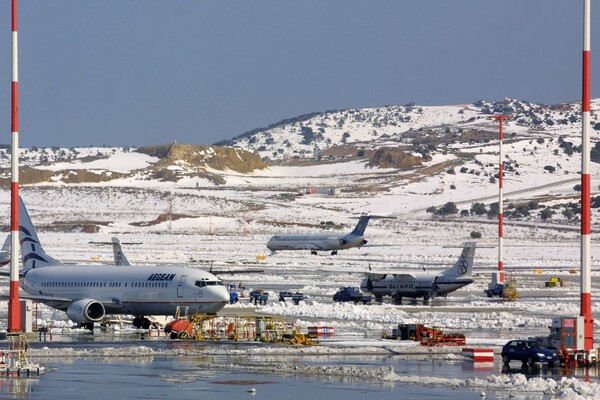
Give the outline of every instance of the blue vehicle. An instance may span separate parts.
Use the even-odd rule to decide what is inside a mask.
[[[536,363],[547,363],[551,368],[559,359],[558,354],[556,350],[551,349],[541,346],[536,340],[513,340],[505,344],[501,353],[503,364],[508,365],[513,360],[519,360],[525,365],[533,365]]]
[[[343,287],[336,292],[333,297],[333,301],[338,302],[353,302],[356,304],[360,303],[367,304],[371,302],[372,297],[368,295],[363,295],[359,287]]]
[[[290,292],[284,291],[280,291],[279,294],[279,301],[281,302],[285,302],[287,297],[288,298],[292,300],[292,301],[295,305],[299,305],[300,301],[304,300],[304,294],[299,292],[292,293]]]

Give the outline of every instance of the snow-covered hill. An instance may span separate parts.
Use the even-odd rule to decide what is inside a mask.
[[[23,193],[33,197],[43,222],[51,224],[58,220],[72,221],[71,228],[93,224],[92,232],[165,231],[167,224],[166,211],[173,210],[168,227],[194,233],[209,223],[229,232],[238,232],[242,226],[252,226],[255,232],[268,233],[295,231],[302,232],[326,229],[325,221],[333,221],[335,226],[354,224],[355,216],[365,213],[423,218],[450,216],[481,226],[497,199],[498,155],[497,124],[488,116],[495,112],[510,113],[511,118],[505,131],[504,166],[505,217],[508,222],[539,223],[541,219],[575,228],[578,220],[580,153],[580,120],[577,103],[548,107],[508,99],[497,103],[478,102],[468,106],[422,107],[412,105],[382,108],[329,112],[294,121],[237,139],[237,144],[246,148],[226,148],[179,145],[159,146],[145,153],[131,148],[29,148],[21,151]],[[287,140],[294,152],[319,145],[340,143],[339,130],[347,130],[358,151],[350,157],[332,156],[302,160],[279,161],[265,165],[252,150],[263,140],[272,139],[271,150]],[[398,150],[384,155],[405,154],[414,163],[380,163],[374,152],[383,147]],[[313,138],[311,144],[300,144],[297,130],[307,126],[315,132],[323,128],[322,138]],[[8,184],[10,174],[8,150],[0,149],[1,180]],[[600,150],[595,148],[592,154],[593,195],[598,191],[597,175]],[[308,188],[333,189],[334,195],[298,195]],[[6,189],[0,193],[0,202],[8,207],[9,193]],[[598,131],[593,130],[592,141],[598,143]],[[389,223],[386,229],[400,229],[396,223]],[[594,202],[594,216],[600,205],[599,200]],[[482,203],[484,207],[473,210],[474,203]],[[597,115],[594,110],[592,122],[596,126]],[[457,208],[443,208],[450,202]],[[251,159],[254,167],[244,168]],[[597,109],[600,102],[594,101],[593,110]]]
[[[497,135],[496,123],[488,117],[493,114],[509,114],[512,118],[505,123],[507,134],[526,135],[533,138],[564,135],[568,137],[580,131],[581,120],[579,103],[567,103],[549,106],[510,99],[495,102],[479,101],[471,104],[444,106],[421,106],[412,104],[371,108],[339,110],[308,114],[282,121],[265,128],[250,131],[223,143],[257,151],[263,156],[273,160],[297,156],[308,157],[318,154],[329,147],[347,144],[354,144],[359,148],[371,149],[383,146],[403,144],[413,144],[424,135],[441,134],[459,135],[476,139],[486,139],[491,132]],[[592,124],[599,129],[597,112],[600,102],[596,99],[592,105]]]

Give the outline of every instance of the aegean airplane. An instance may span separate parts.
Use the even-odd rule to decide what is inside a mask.
[[[361,216],[358,223],[352,232],[348,234],[339,236],[319,235],[277,235],[272,237],[267,244],[267,248],[273,252],[280,250],[310,250],[312,255],[316,255],[318,251],[331,251],[331,255],[336,255],[338,250],[355,247],[359,248],[368,242],[362,237],[371,216]]]
[[[99,322],[108,314],[124,314],[136,316],[133,323],[137,327],[148,328],[150,321],[144,316],[153,315],[175,315],[180,306],[190,313],[215,314],[229,302],[229,294],[220,279],[206,271],[184,267],[164,266],[143,266],[129,267],[127,261],[124,257],[120,266],[116,265],[64,265],[45,253],[22,199],[20,199],[20,238],[23,267],[20,272],[21,280],[21,288],[27,293],[21,297],[41,302],[49,306],[66,312],[70,320],[88,328]]]
[[[473,282],[471,275],[476,245],[476,242],[466,242],[459,258],[452,267],[439,273],[427,272],[417,273],[395,272],[366,272],[367,277],[361,282],[361,291],[373,294],[379,301],[384,296],[391,296],[395,304],[401,304],[402,297],[417,298],[423,298],[425,303],[437,296],[444,296]]]

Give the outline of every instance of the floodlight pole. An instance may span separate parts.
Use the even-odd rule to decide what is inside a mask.
[[[19,239],[19,172],[18,167],[19,163],[18,156],[19,152],[18,131],[18,45],[17,22],[17,0],[12,0],[12,82],[11,93],[12,97],[11,108],[11,222],[11,251],[10,286],[8,314],[8,332],[21,332],[20,315],[19,288],[19,273],[20,259],[19,252],[20,248]]]
[[[593,350],[594,329],[591,302],[591,247],[590,242],[591,232],[590,163],[590,108],[591,98],[590,79],[591,75],[590,62],[590,0],[584,0],[584,22],[582,76],[582,157],[581,180],[581,267],[581,283],[580,316],[584,319],[584,350]]]
[[[499,188],[498,215],[498,279],[499,283],[504,283],[503,247],[503,146],[503,120],[511,118],[506,115],[495,115],[490,117],[491,118],[498,120],[499,124]]]

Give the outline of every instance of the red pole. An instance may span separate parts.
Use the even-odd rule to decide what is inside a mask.
[[[17,0],[12,0],[12,85],[11,92],[12,96],[11,119],[11,219],[11,255],[10,286],[8,316],[8,332],[21,332],[20,321],[19,284],[19,271],[20,259],[19,252],[20,248],[19,239],[19,217],[18,213],[19,209],[18,158],[19,149],[18,138],[18,45],[17,22]]]
[[[582,86],[582,161],[581,184],[581,290],[580,316],[584,318],[584,350],[593,350],[593,321],[591,305],[591,268],[590,239],[591,235],[590,172],[590,105],[591,99],[590,78],[591,74],[590,63],[590,0],[584,0],[584,20]]]
[[[498,279],[500,283],[504,283],[503,249],[503,153],[502,149],[503,141],[503,119],[509,119],[510,117],[506,115],[495,115],[490,117],[499,121],[499,203],[499,208],[498,221],[499,225],[498,229],[498,270],[499,274]]]

